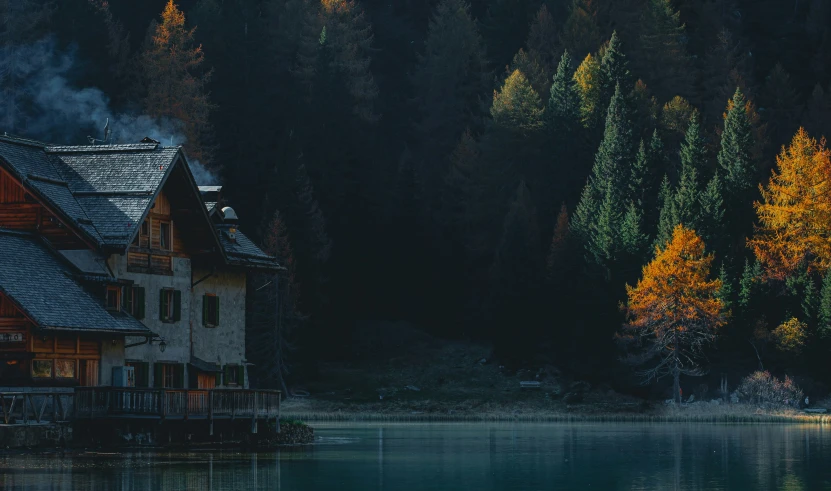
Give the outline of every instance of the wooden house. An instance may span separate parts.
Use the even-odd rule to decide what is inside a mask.
[[[204,192],[219,194],[219,187],[199,190],[180,147],[165,147],[148,138],[137,144],[81,146],[53,146],[18,138],[0,137],[0,330],[0,361],[7,365],[0,370],[0,386],[28,384],[84,385],[111,384],[112,367],[133,366],[136,386],[182,388],[247,387],[245,347],[245,318],[246,274],[253,269],[277,270],[281,267],[238,230],[237,217],[231,208],[217,209],[217,201],[203,201]],[[52,360],[50,380],[46,375],[47,359]],[[68,359],[76,360],[74,372],[68,370]]]

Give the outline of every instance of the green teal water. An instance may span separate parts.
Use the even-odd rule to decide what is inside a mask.
[[[349,424],[317,426],[315,445],[270,452],[206,451],[191,452],[136,451],[101,454],[83,452],[0,454],[0,489],[156,491],[167,490],[249,490],[306,491],[511,490],[812,490],[831,489],[831,429],[818,426],[782,425],[608,424]]]

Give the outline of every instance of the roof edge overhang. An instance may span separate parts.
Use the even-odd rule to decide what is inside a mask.
[[[48,197],[44,195],[35,187],[28,182],[30,178],[26,176],[21,176],[11,164],[7,162],[5,158],[0,155],[0,167],[7,171],[17,185],[21,187],[36,199],[40,205],[45,207],[58,218],[63,225],[71,230],[84,242],[93,249],[100,249],[104,244],[94,237],[90,236],[88,232],[76,224],[75,220],[68,216],[61,207],[52,202]],[[73,200],[75,195],[72,195]]]
[[[42,331],[48,331],[75,332],[93,334],[104,334],[130,336],[140,336],[145,337],[149,336],[153,337],[157,337],[157,335],[148,329],[142,330],[97,329],[95,328],[56,326],[39,326]]]

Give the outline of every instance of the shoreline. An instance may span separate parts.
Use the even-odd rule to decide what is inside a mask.
[[[689,404],[678,407],[670,406],[657,406],[638,412],[622,410],[595,410],[590,406],[577,405],[548,410],[537,408],[508,407],[490,408],[480,411],[468,409],[463,411],[426,411],[386,410],[370,405],[340,405],[336,408],[318,408],[319,401],[286,401],[281,417],[302,421],[307,424],[336,422],[409,423],[469,422],[576,423],[704,423],[727,424],[750,423],[802,424],[831,425],[831,413],[818,414],[789,409],[768,409],[746,404],[713,405],[709,404]]]

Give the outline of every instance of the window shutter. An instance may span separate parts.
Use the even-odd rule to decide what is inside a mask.
[[[176,388],[184,388],[184,364],[178,364],[176,367],[176,379],[174,384]]]
[[[145,362],[139,364],[139,369],[141,370],[142,378],[141,377],[142,385],[139,387],[147,387],[149,379],[149,363]]]
[[[238,384],[240,387],[244,387],[244,379],[245,367],[242,365],[236,366],[237,370],[237,380]]]
[[[136,295],[136,300],[138,304],[135,310],[136,314],[135,317],[138,319],[144,319],[145,313],[145,289],[142,287],[136,287],[137,294]]]
[[[127,313],[133,314],[134,310],[133,309],[133,287],[128,285],[123,288],[122,298],[122,302],[124,309]]]
[[[215,374],[215,386],[218,387],[222,385],[222,373],[220,372],[216,373]]]
[[[159,363],[154,363],[154,376],[153,387],[158,388],[163,388],[163,364]]]
[[[203,327],[208,325],[207,319],[208,321],[208,315],[207,317],[208,309],[208,296],[204,294],[203,293],[202,318],[202,323]]]
[[[223,367],[224,375],[224,380],[226,385],[230,384],[231,378],[230,374],[231,374],[232,367],[226,365]]]
[[[177,290],[174,290],[173,295],[173,321],[176,322],[181,319],[181,291]]]
[[[159,291],[159,319],[163,321],[168,320],[166,319],[167,303],[167,297],[166,293],[164,289]]]
[[[215,324],[217,327],[220,323],[220,318],[219,314],[220,310],[220,301],[219,296],[215,296]]]

